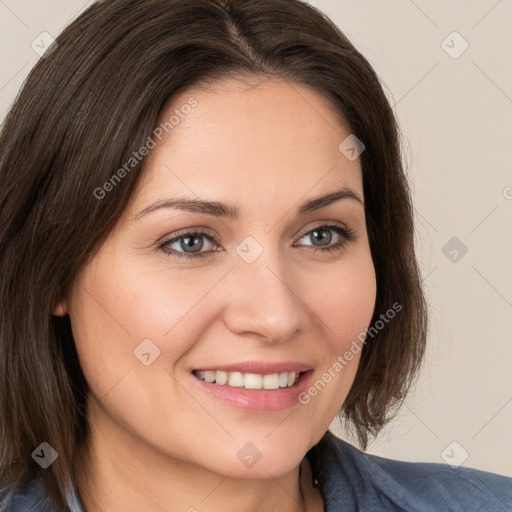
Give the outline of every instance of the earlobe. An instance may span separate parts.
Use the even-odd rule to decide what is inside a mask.
[[[62,300],[54,307],[53,311],[53,315],[59,316],[63,316],[68,313],[68,305],[66,300]]]

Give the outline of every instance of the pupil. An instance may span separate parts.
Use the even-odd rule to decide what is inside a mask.
[[[203,245],[201,236],[196,236],[192,237],[185,237],[182,239],[181,246],[182,249],[192,249],[194,250],[190,252],[197,252],[201,250]]]
[[[332,235],[329,230],[325,230],[321,229],[323,230],[315,230],[312,232],[312,236],[318,239],[316,240],[321,242],[320,245],[328,245],[331,241]],[[326,236],[322,236],[318,237],[316,236],[320,233],[325,233],[329,234]]]

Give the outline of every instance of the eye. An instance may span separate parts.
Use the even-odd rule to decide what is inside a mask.
[[[352,230],[340,224],[331,224],[327,225],[323,225],[310,229],[303,234],[301,238],[309,237],[309,239],[315,243],[311,244],[305,244],[313,246],[312,250],[315,252],[319,250],[322,251],[331,251],[344,249],[349,243],[355,239],[355,232]],[[333,237],[332,232],[335,233],[334,239],[339,238],[336,242],[332,244]],[[314,245],[317,241],[320,245]]]
[[[218,246],[219,242],[213,233],[208,232],[201,230],[194,230],[196,231],[184,232],[174,237],[159,244],[158,248],[168,255],[173,256],[189,258],[194,258],[203,257],[217,250],[212,248],[212,246]],[[313,244],[303,244],[312,246],[311,250],[315,252],[319,250],[324,251],[342,250],[352,241],[355,239],[355,232],[339,223],[319,226],[304,232],[299,240],[309,236]]]
[[[170,255],[174,255],[181,257],[195,258],[204,256],[213,251],[211,249],[204,252],[200,252],[206,245],[207,249],[209,244],[217,243],[215,238],[212,234],[199,230],[197,231],[184,233],[169,240],[165,241],[159,245],[159,249],[160,249],[170,256]],[[208,240],[205,245],[204,240]]]

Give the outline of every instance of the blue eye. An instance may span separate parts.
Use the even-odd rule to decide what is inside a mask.
[[[202,251],[207,244],[217,245],[218,241],[211,233],[199,230],[196,231],[186,232],[161,243],[158,248],[168,255],[173,256],[189,258],[194,258],[203,257],[217,250],[211,250]],[[341,225],[333,224],[331,225],[322,225],[309,230],[303,233],[299,240],[305,237],[310,237],[311,241],[321,242],[318,246],[312,244],[312,250],[315,252],[319,250],[324,252],[345,249],[349,242],[355,240],[355,232],[352,230]],[[334,243],[332,243],[333,238],[332,231],[339,239]],[[178,246],[172,249],[173,244]],[[207,240],[206,245],[203,240]]]
[[[355,238],[355,232],[348,228],[338,225],[322,225],[309,230],[304,233],[301,238],[310,237],[310,240],[314,240],[318,241],[322,244],[318,246],[313,246],[312,250],[315,252],[319,250],[322,251],[329,251],[345,249],[349,242],[353,241]],[[337,242],[331,245],[332,237],[331,231],[334,231],[339,238]],[[327,233],[327,237],[323,235]]]
[[[186,232],[159,245],[159,248],[169,255],[175,255],[179,257],[190,257],[188,258],[202,257],[213,251],[199,252],[205,245],[202,239],[207,239],[209,243],[215,243],[216,241],[213,236],[203,231]],[[184,251],[183,253],[169,247],[177,243],[179,248]],[[192,252],[186,252],[189,248]]]

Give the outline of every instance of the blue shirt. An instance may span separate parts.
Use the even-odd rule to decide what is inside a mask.
[[[442,463],[417,463],[392,460],[365,453],[327,431],[319,443],[310,449],[306,455],[310,463],[314,481],[324,496],[326,512],[512,512],[512,478],[488,472],[462,467],[454,468]],[[8,512],[58,512],[45,501],[41,484],[35,481],[16,495],[11,505],[7,508]],[[72,512],[84,512],[80,505],[78,496],[74,494]]]

